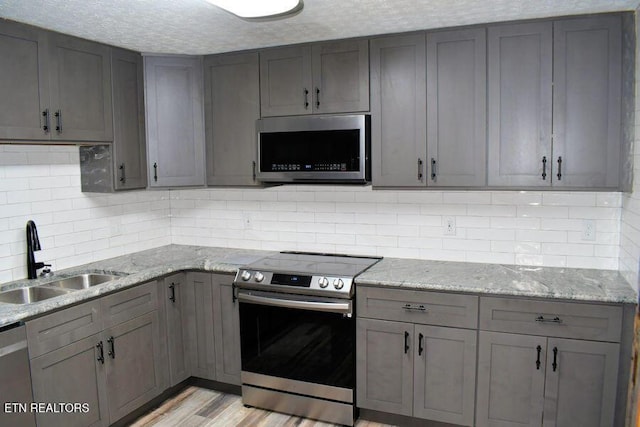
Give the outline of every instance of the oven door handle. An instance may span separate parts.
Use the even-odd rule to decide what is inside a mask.
[[[274,297],[268,297],[238,292],[237,299],[242,302],[252,303],[262,305],[274,306],[286,308],[299,309],[334,313],[345,314],[348,316],[352,316],[352,305],[351,301],[339,302],[305,301]]]

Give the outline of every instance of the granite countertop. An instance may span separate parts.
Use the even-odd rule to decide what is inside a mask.
[[[356,278],[356,284],[389,287],[457,292],[520,296],[611,303],[637,303],[637,294],[618,271],[507,265],[404,259],[385,258]]]
[[[356,278],[355,284],[415,289],[563,299],[610,303],[637,303],[636,292],[617,271],[539,267],[385,258]],[[14,304],[0,303],[0,327],[28,319],[59,308],[111,292],[153,280],[179,271],[194,270],[222,273],[235,273],[237,268],[274,253],[269,251],[177,245],[170,245],[95,262],[55,272],[54,277],[31,280],[24,279],[0,285],[0,291],[26,286],[34,286],[88,272],[124,275],[116,280],[32,304]]]
[[[53,277],[31,280],[25,279],[0,285],[0,291],[26,286],[34,286],[88,272],[124,275],[119,279],[85,289],[31,304],[14,304],[0,303],[0,327],[20,321],[72,304],[104,294],[153,280],[179,271],[194,270],[222,273],[235,273],[237,268],[273,253],[268,251],[236,249],[232,248],[203,247],[180,245],[169,245],[127,255],[95,262],[55,272]]]

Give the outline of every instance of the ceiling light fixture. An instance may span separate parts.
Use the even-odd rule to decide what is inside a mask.
[[[210,3],[223,9],[243,19],[250,20],[265,20],[276,19],[286,17],[302,11],[303,5],[303,0],[205,0]]]

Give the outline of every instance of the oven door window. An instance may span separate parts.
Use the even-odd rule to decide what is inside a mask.
[[[242,302],[240,307],[241,353],[242,370],[271,376],[347,388],[355,388],[355,321],[340,314],[258,305]]]

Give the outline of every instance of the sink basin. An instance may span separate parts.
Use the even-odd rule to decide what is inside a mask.
[[[28,287],[15,289],[3,292],[0,292],[0,302],[14,304],[27,304],[45,300],[69,293],[69,291],[61,289],[37,286],[32,287]]]
[[[79,290],[84,289],[114,280],[119,279],[121,276],[105,274],[88,273],[86,274],[78,275],[63,279],[61,279],[47,283],[44,285],[59,288],[73,290]]]

